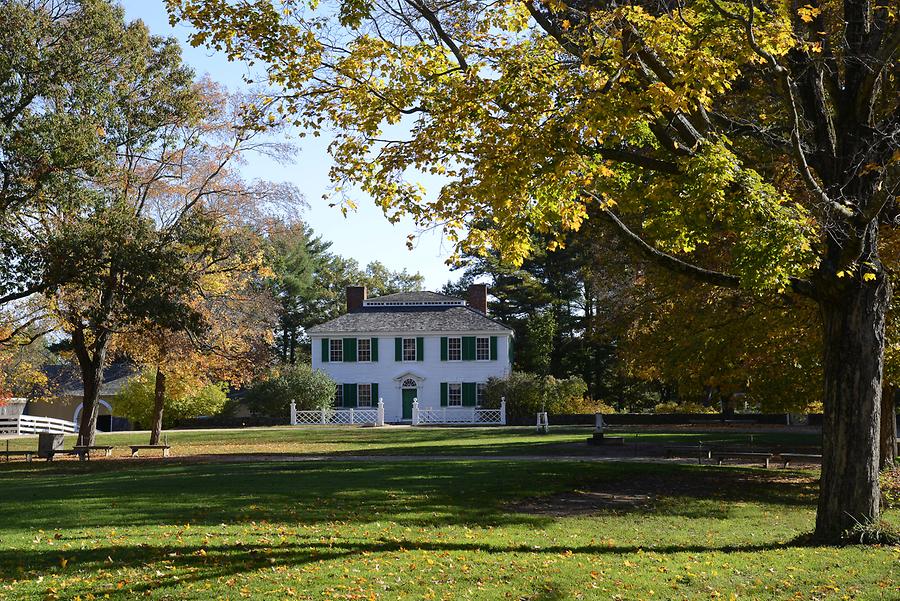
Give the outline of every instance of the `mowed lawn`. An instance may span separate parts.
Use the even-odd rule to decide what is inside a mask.
[[[222,430],[173,430],[165,434],[175,456],[235,454],[298,454],[321,455],[341,454],[390,455],[510,455],[539,454],[594,455],[597,450],[585,444],[586,438],[591,435],[591,427],[553,427],[548,435],[536,434],[534,427],[478,428],[433,428],[307,427],[281,427]],[[715,431],[693,429],[667,432],[654,432],[642,429],[625,430],[626,444],[694,444],[703,440],[727,441],[741,445],[747,444],[795,447],[818,446],[819,436],[771,428],[749,433],[727,429]],[[98,433],[97,445],[115,445],[115,456],[128,456],[130,452],[125,445],[148,443],[148,432]],[[10,450],[37,449],[36,436],[9,440]],[[66,436],[66,449],[75,444],[75,436]],[[0,441],[0,452],[5,448],[6,441]]]
[[[3,464],[0,469],[0,593],[2,599],[467,599],[559,600],[564,599],[900,599],[900,549],[893,547],[816,547],[797,542],[814,525],[815,473],[743,468],[573,461],[543,462],[483,459],[450,461],[282,462],[230,463],[109,461]],[[897,513],[888,514],[889,521],[900,523]]]

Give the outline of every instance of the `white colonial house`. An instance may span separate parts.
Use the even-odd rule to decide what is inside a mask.
[[[467,300],[432,292],[406,292],[368,299],[365,287],[348,287],[347,292],[347,314],[309,329],[312,340],[312,366],[329,374],[337,384],[336,409],[377,408],[379,399],[383,400],[384,422],[414,422],[414,403],[418,423],[493,421],[500,415],[494,411],[489,419],[479,411],[488,378],[508,376],[511,368],[513,330],[487,315],[487,286],[481,284],[470,286]]]

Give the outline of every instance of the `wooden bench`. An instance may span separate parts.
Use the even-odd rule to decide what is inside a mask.
[[[696,457],[700,459],[711,459],[712,449],[708,447],[698,445],[694,446],[690,445],[674,445],[665,447],[665,455],[667,458],[680,457],[686,456],[691,458]]]
[[[784,469],[790,466],[791,461],[795,461],[813,463],[820,463],[822,460],[822,454],[789,453],[779,453]]]
[[[774,456],[774,453],[758,452],[737,452],[719,451],[712,453],[712,458],[715,459],[718,465],[722,464],[724,459],[745,459],[762,460],[766,468],[770,468],[770,462]]]
[[[37,451],[23,450],[7,450],[5,451],[0,451],[6,457],[6,461],[9,462],[11,456],[24,456],[26,461],[31,462],[33,458]]]
[[[169,457],[170,445],[130,445],[131,453],[131,457],[137,457],[140,450],[153,450],[155,449],[162,450],[163,457]]]
[[[60,449],[49,451],[49,452],[46,458],[48,462],[53,460],[55,455],[74,455],[78,456],[79,460],[84,460],[88,459],[88,451],[83,449],[74,448],[72,449]]]
[[[78,454],[83,458],[90,459],[91,453],[97,451],[98,453],[102,452],[104,457],[111,457],[113,446],[94,445],[90,446],[79,445],[74,447],[73,446],[73,451]]]

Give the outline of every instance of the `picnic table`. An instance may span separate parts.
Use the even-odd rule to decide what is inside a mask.
[[[815,463],[820,463],[822,460],[822,454],[802,453],[780,453],[779,455],[783,464],[783,468],[787,468],[792,461]]]
[[[5,457],[7,462],[9,462],[11,456],[24,456],[26,461],[31,462],[37,451],[23,450],[8,450],[0,451]]]
[[[766,468],[770,468],[770,461],[775,457],[775,453],[766,452],[732,451],[723,450],[721,451],[714,451],[711,458],[716,460],[717,464],[721,465],[725,459],[742,459],[761,460]]]
[[[163,445],[129,445],[131,450],[132,455],[130,456],[134,457],[138,456],[139,451],[144,450],[162,450],[162,457],[169,457],[170,445],[165,444]]]
[[[92,445],[88,446],[84,445],[78,445],[72,448],[73,453],[79,454],[80,459],[89,459],[92,452],[96,451],[102,453],[106,457],[111,457],[113,446],[101,445]]]
[[[667,458],[680,457],[696,457],[699,459],[711,459],[712,449],[711,447],[700,445],[673,445],[665,447],[665,454]]]

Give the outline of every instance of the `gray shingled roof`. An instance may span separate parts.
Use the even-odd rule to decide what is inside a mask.
[[[405,292],[395,293],[367,299],[367,301],[386,302],[412,302],[435,301],[462,301],[459,298],[430,291],[416,291],[414,292]]]
[[[437,307],[431,306],[418,307],[413,306],[365,307],[358,311],[346,314],[325,323],[309,328],[308,334],[355,333],[457,332],[494,332],[503,333],[512,332],[510,328],[468,307],[460,306]],[[400,293],[404,294],[423,294],[421,293]],[[436,300],[432,297],[425,300]]]

